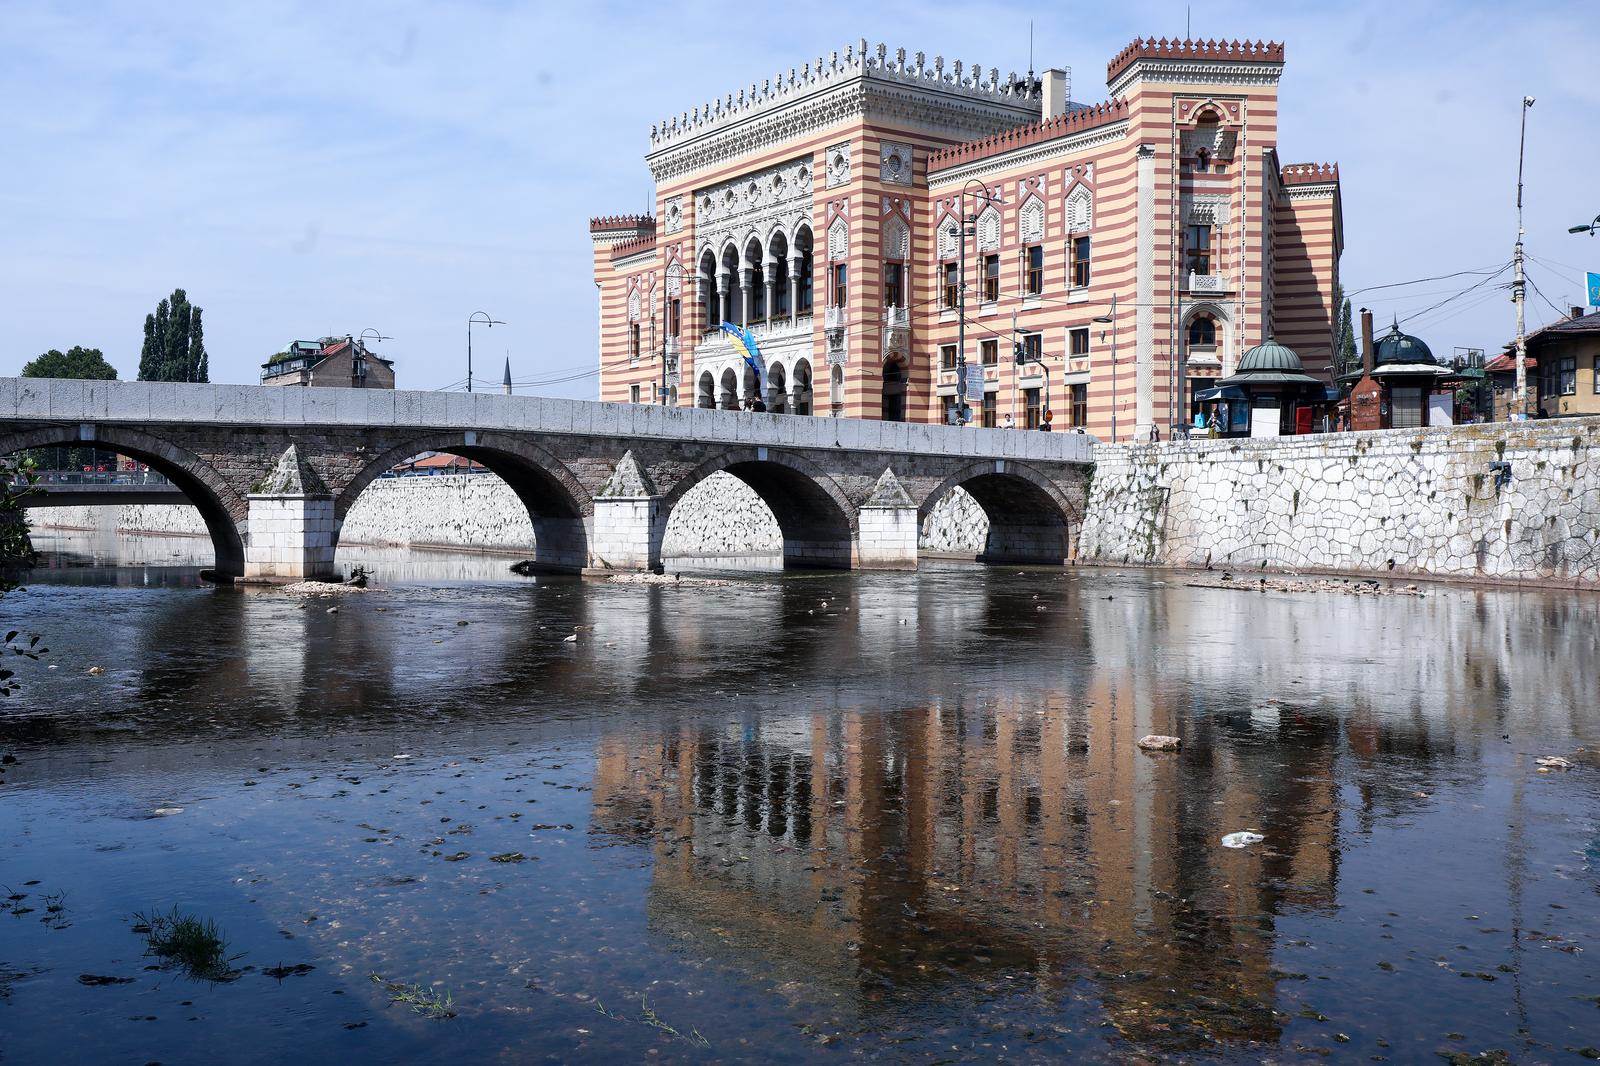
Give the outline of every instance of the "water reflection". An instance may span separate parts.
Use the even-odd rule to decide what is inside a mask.
[[[678,589],[563,580],[403,583],[337,601],[198,586],[184,571],[46,571],[6,608],[52,636],[57,672],[34,672],[0,727],[0,748],[22,755],[2,794],[16,826],[0,859],[84,900],[70,931],[10,919],[0,1010],[24,1061],[52,1044],[47,1001],[98,1026],[117,1053],[176,1059],[217,1038],[280,1052],[287,1017],[304,1024],[298,1051],[373,1059],[679,1057],[802,1059],[828,1048],[898,1057],[1123,1059],[1136,1054],[1254,1058],[1316,1049],[1407,1059],[1504,1047],[1537,1059],[1591,1043],[1600,860],[1600,774],[1579,750],[1600,744],[1595,675],[1583,668],[1597,604],[1587,598],[1435,588],[1422,598],[1300,596],[1190,587],[1180,576],[930,567],[919,574],[778,576]],[[302,960],[319,968],[277,999],[248,983],[188,997],[229,1004],[192,1031],[169,1004],[143,1029],[120,990],[79,988],[76,974],[127,971],[125,914],[177,892],[208,907],[259,965]],[[461,1017],[435,1025],[392,1012],[366,975],[448,982]],[[674,1028],[707,1034],[709,1053],[641,1021],[645,990]],[[1148,732],[1182,735],[1181,754],[1147,755],[1134,742]],[[1578,770],[1539,776],[1532,756],[1569,753]],[[1250,827],[1266,841],[1245,851],[1219,847],[1222,834]]]

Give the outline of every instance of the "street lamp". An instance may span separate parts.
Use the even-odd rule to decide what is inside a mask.
[[[1111,416],[1111,438],[1114,443],[1117,439],[1117,410],[1118,406],[1117,361],[1117,293],[1113,291],[1110,314],[1095,316],[1092,322],[1112,325],[1111,372],[1111,378],[1113,405]]]
[[[467,325],[467,379],[466,386],[469,393],[473,391],[472,342],[472,326],[476,324],[483,324],[491,328],[496,324],[507,324],[500,320],[494,320],[484,311],[477,311],[470,316]]]
[[[986,206],[995,203],[995,198],[984,183],[976,178],[970,178],[961,192],[958,214],[961,223],[959,231],[953,226],[949,232],[960,240],[958,301],[957,408],[957,425],[966,424],[967,399],[965,333],[965,299],[967,287],[966,238],[976,233],[977,214],[967,214],[965,206],[968,191],[975,183],[979,188],[979,198]]]
[[[1575,234],[1587,232],[1593,237],[1600,228],[1600,214],[1591,223],[1575,226],[1569,228],[1569,233]]]

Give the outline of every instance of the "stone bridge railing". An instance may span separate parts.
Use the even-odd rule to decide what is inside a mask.
[[[1024,432],[496,395],[166,383],[0,379],[0,453],[50,445],[92,443],[139,459],[172,480],[207,519],[221,574],[277,580],[331,575],[342,517],[367,483],[406,459],[430,450],[478,460],[506,480],[528,508],[536,535],[528,553],[541,565],[559,569],[657,569],[667,516],[678,498],[712,473],[724,470],[747,482],[771,508],[784,535],[786,561],[798,566],[914,566],[919,518],[958,485],[972,493],[991,519],[986,558],[1059,562],[1070,553],[1082,512],[1095,439],[1082,434]]]

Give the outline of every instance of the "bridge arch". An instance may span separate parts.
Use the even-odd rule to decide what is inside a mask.
[[[958,486],[968,492],[983,510],[990,524],[984,548],[978,555],[980,561],[1060,564],[1070,556],[1082,517],[1082,505],[1070,497],[1060,485],[1030,465],[1010,460],[977,461],[950,475],[931,491],[919,507],[919,524],[927,518],[939,502]]]
[[[358,496],[372,482],[407,459],[426,452],[447,453],[475,461],[503,479],[526,508],[534,531],[531,561],[542,570],[579,572],[588,562],[588,539],[584,520],[593,514],[593,498],[566,466],[546,449],[514,435],[484,431],[468,435],[458,432],[421,433],[387,449],[366,463],[335,495],[335,520],[341,525]]]
[[[96,446],[134,458],[166,477],[201,514],[213,546],[214,570],[218,577],[230,579],[244,575],[245,554],[243,530],[247,525],[248,501],[208,462],[189,451],[160,438],[138,430],[110,425],[93,425],[93,437],[82,437],[79,424],[41,427],[0,434],[0,455],[53,446]]]
[[[853,559],[853,538],[859,512],[830,475],[803,458],[775,450],[756,448],[734,448],[716,455],[688,472],[664,495],[659,508],[663,530],[674,506],[687,492],[715,472],[727,472],[751,487],[771,511],[782,534],[785,567],[849,569]]]

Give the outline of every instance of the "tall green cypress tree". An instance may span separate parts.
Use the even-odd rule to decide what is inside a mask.
[[[1351,303],[1344,295],[1342,285],[1336,285],[1334,295],[1334,305],[1340,309],[1335,341],[1334,365],[1336,374],[1347,372],[1353,368],[1359,359],[1353,329]]]
[[[189,356],[192,375],[190,380],[197,382],[209,382],[208,356],[204,348],[202,317],[202,309],[197,306],[193,308],[189,340]]]
[[[160,301],[155,312],[146,317],[144,343],[141,355],[139,380],[208,382],[208,358],[204,349],[201,309],[190,303],[184,290],[176,288],[171,296]]]

